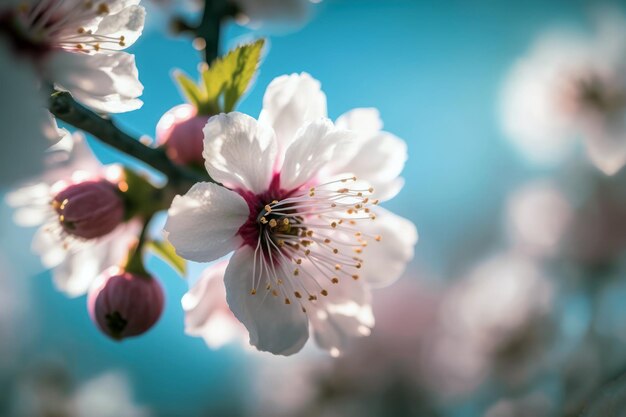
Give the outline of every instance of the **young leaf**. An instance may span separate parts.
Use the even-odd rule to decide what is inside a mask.
[[[174,77],[177,82],[182,93],[187,100],[198,109],[202,107],[206,100],[206,93],[198,86],[196,82],[180,71],[174,71]]]
[[[220,61],[215,63],[220,67],[218,70],[223,73],[227,81],[224,87],[224,111],[227,112],[233,111],[238,100],[243,96],[256,73],[258,68],[264,43],[263,38],[253,43],[242,45],[231,51]]]
[[[174,247],[169,242],[165,241],[150,241],[149,246],[155,253],[165,261],[176,271],[182,276],[186,275],[186,261],[182,258],[176,254]]]

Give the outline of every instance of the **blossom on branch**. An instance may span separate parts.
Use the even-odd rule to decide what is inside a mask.
[[[121,208],[115,200],[115,193],[120,192],[119,186],[123,184],[120,167],[114,165],[105,167],[100,164],[90,151],[82,135],[75,134],[64,139],[47,154],[48,169],[40,179],[10,193],[7,197],[8,204],[16,208],[15,219],[16,223],[24,227],[40,226],[33,239],[33,249],[40,257],[45,267],[53,269],[53,279],[57,288],[72,297],[85,294],[96,277],[107,268],[118,263],[125,255],[130,244],[136,239],[141,226],[132,221],[124,222],[118,213]],[[61,202],[58,197],[66,193],[73,184],[94,184],[98,192],[104,190],[104,200],[98,197],[99,202],[113,209],[103,213],[106,219],[92,216],[78,205],[78,213],[73,213],[88,223],[75,221],[70,224],[62,211],[70,208],[70,198],[63,198]],[[87,204],[92,205],[94,201],[92,196]],[[91,193],[88,186],[87,193]]]
[[[205,128],[205,166],[210,176],[224,186],[199,182],[185,195],[174,198],[165,229],[178,254],[192,261],[209,262],[235,251],[224,273],[227,300],[231,310],[249,331],[251,344],[260,350],[286,355],[298,352],[308,340],[310,327],[318,345],[337,356],[350,337],[368,335],[374,324],[370,303],[370,287],[389,284],[399,277],[412,256],[418,233],[412,223],[377,206],[382,197],[394,195],[385,188],[394,184],[406,158],[404,144],[396,137],[388,144],[400,146],[400,152],[376,153],[378,142],[388,140],[389,136],[376,136],[375,128],[366,133],[342,129],[325,118],[326,104],[318,82],[305,74],[278,78],[268,87],[260,120],[235,112],[211,117]],[[381,188],[380,194],[373,189],[372,182]]]

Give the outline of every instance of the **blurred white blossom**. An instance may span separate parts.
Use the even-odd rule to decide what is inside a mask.
[[[46,373],[39,372],[22,380],[12,398],[12,417],[149,417],[152,413],[145,407],[136,405],[133,398],[132,388],[128,380],[123,374],[116,372],[109,372],[84,382],[74,389],[67,383],[65,376],[50,372]]]
[[[436,327],[436,333],[427,352],[428,361],[431,366],[432,381],[435,391],[448,393],[453,396],[466,394],[471,392],[492,376],[503,382],[514,386],[528,380],[541,365],[554,327],[553,312],[554,287],[538,263],[523,254],[512,252],[505,252],[490,257],[470,270],[466,276],[455,283],[444,298]]]
[[[617,12],[598,13],[594,34],[586,34],[563,31],[553,31],[540,36],[527,54],[516,62],[507,78],[503,89],[502,108],[503,125],[508,138],[533,161],[541,163],[552,163],[562,160],[575,139],[582,136],[590,159],[604,174],[613,175],[626,163],[626,31],[623,17]]]
[[[113,180],[121,175],[121,167],[113,165],[106,167],[102,166],[92,153],[82,135],[77,133],[65,138],[46,155],[47,169],[40,178],[8,194],[5,199],[9,205],[16,208],[14,219],[17,224],[26,227],[40,226],[34,237],[32,249],[41,257],[42,264],[47,268],[53,268],[53,278],[55,286],[69,296],[73,297],[85,294],[96,277],[109,266],[116,265],[125,255],[129,246],[139,233],[140,225],[135,222],[123,223],[111,233],[101,238],[85,240],[65,233],[60,225],[58,215],[52,207],[52,201],[55,195],[68,181],[102,177]]]

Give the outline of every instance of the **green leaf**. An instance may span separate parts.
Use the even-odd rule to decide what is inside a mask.
[[[183,96],[193,105],[197,108],[201,108],[206,100],[206,94],[198,85],[198,84],[182,72],[180,71],[174,71],[174,78],[177,82]]]
[[[217,70],[221,72],[226,80],[223,95],[224,99],[223,108],[225,112],[233,111],[238,100],[243,96],[255,75],[259,66],[264,40],[262,39],[253,43],[242,45],[231,51],[223,58],[215,63],[220,67]]]
[[[200,72],[201,80],[197,83],[180,71],[174,72],[174,77],[182,93],[187,100],[198,109],[198,114],[212,115],[222,112],[232,112],[238,102],[248,89],[257,72],[260,62],[262,49],[265,41],[261,39],[252,43],[242,45],[227,53],[224,57],[215,59],[210,66],[205,66]]]
[[[173,246],[170,242],[164,241],[150,241],[149,246],[155,253],[165,261],[176,271],[183,277],[186,273],[186,261],[178,255],[177,255]]]

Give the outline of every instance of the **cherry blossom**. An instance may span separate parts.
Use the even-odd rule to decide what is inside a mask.
[[[548,32],[539,38],[528,53],[517,61],[511,70],[503,89],[502,111],[504,128],[507,135],[519,149],[533,161],[545,164],[560,161],[571,147],[573,140],[579,137],[583,139],[589,157],[595,166],[607,175],[614,175],[626,162],[625,116],[626,112],[626,80],[623,74],[626,67],[626,33],[623,19],[618,13],[600,15],[595,32],[590,34],[562,31]]]
[[[259,121],[241,113],[220,114],[211,118],[205,128],[205,166],[211,177],[225,186],[199,182],[185,195],[174,198],[165,229],[178,254],[192,261],[209,262],[235,251],[224,273],[227,301],[233,313],[248,329],[251,344],[261,350],[287,355],[300,351],[309,337],[309,323],[318,345],[337,356],[350,337],[368,335],[374,322],[370,304],[370,287],[389,284],[399,277],[412,256],[417,234],[412,223],[378,206],[380,198],[371,184],[376,183],[381,190],[380,196],[388,197],[387,184],[394,184],[406,157],[403,145],[399,151],[373,156],[366,150],[376,149],[369,135],[340,128],[323,116],[326,110],[325,97],[321,91],[312,95],[301,92],[320,84],[305,74],[278,78],[268,87]],[[354,175],[362,169],[361,177]]]

